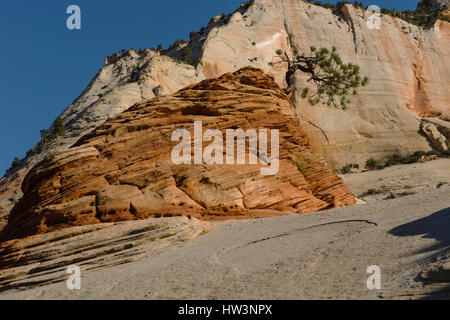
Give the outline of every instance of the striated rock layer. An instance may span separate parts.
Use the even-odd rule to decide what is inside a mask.
[[[210,230],[209,223],[185,217],[174,217],[172,218],[150,219],[138,221],[130,221],[114,223],[107,223],[69,228],[48,234],[40,235],[22,240],[16,240],[0,244],[0,291],[13,287],[17,288],[56,282],[67,279],[67,268],[75,263],[83,273],[98,269],[131,262],[175,244],[191,240]]]
[[[57,152],[35,166],[26,177],[22,185],[23,197],[13,209],[8,222],[0,237],[0,242],[53,231],[68,227],[153,217],[182,215],[208,219],[255,217],[316,211],[329,208],[355,204],[355,198],[339,177],[331,169],[323,158],[312,153],[308,137],[299,124],[295,109],[282,89],[275,83],[273,78],[258,69],[249,67],[185,88],[172,95],[154,98],[135,105],[82,138],[70,149]],[[219,129],[225,138],[225,129],[279,129],[279,171],[274,175],[262,175],[260,169],[268,166],[260,161],[256,164],[186,164],[177,165],[172,162],[171,153],[178,141],[173,142],[171,138],[174,130],[183,128],[193,133],[194,121],[202,121],[204,133],[207,129]],[[203,141],[203,148],[210,143]]]

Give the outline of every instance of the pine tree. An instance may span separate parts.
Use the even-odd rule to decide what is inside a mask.
[[[293,90],[294,75],[297,70],[299,70],[310,75],[308,81],[314,84],[316,88],[315,92],[311,93],[309,88],[303,89],[301,96],[307,99],[313,105],[320,103],[339,108],[346,109],[348,104],[351,102],[348,96],[358,94],[357,89],[367,85],[369,80],[367,77],[361,78],[359,71],[360,67],[351,63],[345,64],[340,57],[335,46],[330,51],[326,48],[322,48],[318,50],[314,47],[310,47],[311,55],[297,55],[292,61],[285,52],[284,58],[280,49],[275,52],[281,60],[277,62],[288,62],[288,70],[286,74],[286,81],[289,87],[285,90],[289,93]]]
[[[18,167],[19,167],[19,166],[21,162],[21,160],[17,157],[15,157],[12,162],[11,167],[10,169],[14,169]]]

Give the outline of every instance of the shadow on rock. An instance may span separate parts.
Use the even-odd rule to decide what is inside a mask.
[[[449,300],[450,298],[450,285],[446,286],[429,294],[422,298],[422,300]]]
[[[439,211],[427,217],[413,221],[397,227],[389,231],[389,234],[400,237],[415,236],[422,235],[423,238],[431,239],[435,239],[437,243],[425,249],[419,251],[418,253],[443,249],[450,245],[450,207]]]
[[[417,292],[416,294],[420,294],[424,300],[447,299],[450,297],[450,287],[449,283],[450,275],[450,233],[448,232],[450,228],[450,207],[438,211],[429,216],[397,227],[389,231],[389,234],[400,237],[414,236],[418,236],[422,235],[423,238],[432,239],[436,240],[436,243],[428,247],[418,251],[417,253],[431,252],[431,256],[427,258],[421,271],[414,280],[422,283],[422,288],[429,292],[425,294]]]

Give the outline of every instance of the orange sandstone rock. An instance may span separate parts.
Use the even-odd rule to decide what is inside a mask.
[[[139,103],[105,123],[89,134],[84,136],[70,149],[54,153],[35,166],[26,177],[22,185],[23,197],[13,209],[7,225],[0,236],[0,241],[15,239],[74,226],[166,216],[192,216],[202,219],[244,218],[308,212],[355,204],[355,197],[321,156],[312,154],[309,139],[301,127],[294,108],[283,91],[274,81],[272,77],[255,68],[247,67],[235,72],[187,87],[172,95],[159,97]],[[219,129],[225,137],[225,130],[230,128],[253,129],[279,129],[279,169],[277,174],[264,176],[260,171],[265,163],[251,164],[174,164],[171,158],[172,148],[179,143],[170,139],[174,130],[181,128],[193,132],[194,121],[202,121],[204,131],[208,129]],[[305,165],[300,168],[296,165],[300,158]],[[208,146],[210,142],[203,141],[203,147]]]

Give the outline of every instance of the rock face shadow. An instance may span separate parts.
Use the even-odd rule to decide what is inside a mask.
[[[413,294],[420,295],[422,300],[448,299],[450,296],[450,286],[448,283],[448,276],[449,274],[447,266],[450,255],[450,207],[436,212],[431,215],[397,227],[389,231],[389,234],[400,237],[417,236],[421,236],[424,238],[437,240],[435,244],[416,252],[418,253],[431,253],[431,256],[424,261],[426,264],[414,280],[421,283],[426,292],[420,293],[421,289],[412,289]]]
[[[421,253],[444,249],[450,246],[450,206],[448,208],[438,211],[427,217],[423,218],[404,224],[393,229],[388,232],[390,234],[399,237],[418,236],[422,235],[423,238],[431,239],[435,239],[437,243],[425,249],[419,251],[416,253]]]

